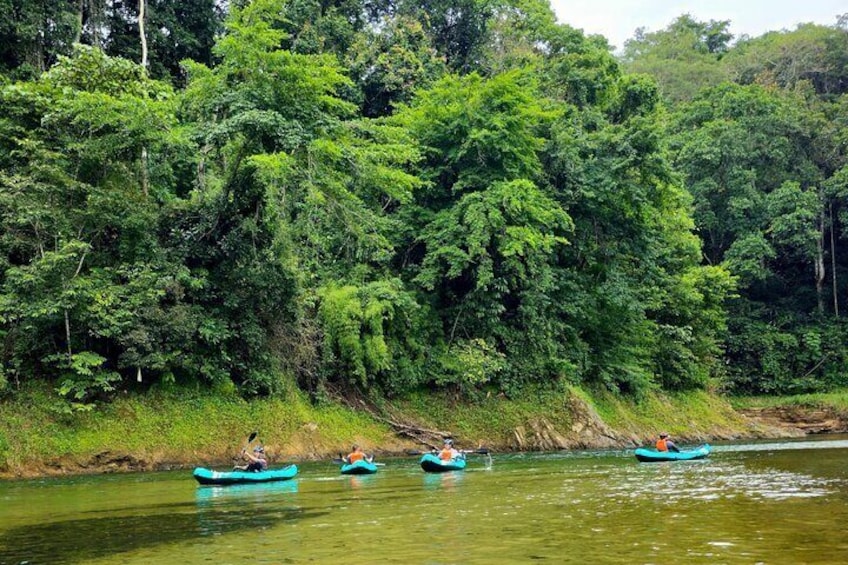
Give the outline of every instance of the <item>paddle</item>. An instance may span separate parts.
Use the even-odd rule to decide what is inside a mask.
[[[259,433],[257,431],[253,431],[248,437],[247,441],[244,445],[240,453],[244,453],[252,442],[256,437]]]
[[[259,433],[255,431],[248,436],[247,441],[243,446],[238,456],[233,458],[234,463],[242,460],[247,449]],[[233,470],[243,470],[242,466],[234,465]]]
[[[343,465],[348,463],[342,458],[335,458],[331,460],[335,464]],[[385,463],[381,463],[365,460],[369,463],[376,466],[385,466]]]
[[[461,453],[466,454],[479,454],[486,455],[490,454],[490,450],[486,448],[480,448],[473,450],[457,450]],[[405,453],[412,456],[417,455],[421,455],[435,451],[437,452],[438,450],[429,451],[411,450],[407,450]]]

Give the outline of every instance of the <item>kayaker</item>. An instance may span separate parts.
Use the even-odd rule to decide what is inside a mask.
[[[357,461],[364,460],[370,463],[373,459],[373,456],[369,457],[363,452],[358,444],[353,444],[351,453],[346,456],[342,458],[345,463],[350,464],[356,463]]]
[[[463,457],[463,454],[457,450],[453,446],[453,440],[449,438],[444,440],[444,445],[442,449],[439,453],[439,458],[443,461],[449,461]]]
[[[669,433],[661,433],[656,443],[656,447],[657,451],[664,452],[670,451],[673,452],[677,452],[681,451],[671,439],[669,439]]]
[[[253,449],[252,455],[245,448],[242,452],[242,457],[248,461],[247,464],[240,466],[236,466],[232,469],[250,472],[258,472],[267,470],[268,465],[263,446],[258,446]]]

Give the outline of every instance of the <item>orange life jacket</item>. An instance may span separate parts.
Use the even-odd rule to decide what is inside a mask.
[[[361,460],[365,458],[365,454],[361,452],[352,452],[352,453],[348,455],[347,459],[351,464]]]
[[[442,461],[449,461],[454,458],[453,457],[453,450],[449,448],[447,448],[440,451],[439,456]]]
[[[656,447],[657,451],[664,452],[668,451],[667,440],[668,439],[662,438],[656,442]]]

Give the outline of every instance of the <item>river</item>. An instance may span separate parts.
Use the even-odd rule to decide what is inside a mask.
[[[414,458],[388,459],[375,476],[343,477],[332,463],[304,463],[297,478],[288,482],[226,487],[198,487],[188,471],[0,482],[0,564],[147,564],[342,563],[571,563],[650,564],[702,563],[751,564],[848,563],[848,436],[824,436],[813,439],[717,445],[707,460],[669,463],[638,463],[630,450],[519,454],[470,455],[467,470],[439,475],[423,474]]]

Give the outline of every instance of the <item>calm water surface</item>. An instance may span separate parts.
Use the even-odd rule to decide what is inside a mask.
[[[671,463],[637,463],[631,450],[517,455],[472,456],[466,471],[439,475],[423,474],[414,458],[388,460],[375,476],[342,478],[333,464],[304,464],[297,479],[290,482],[226,487],[197,487],[189,472],[177,472],[0,482],[0,564],[152,564],[330,563],[344,561],[366,563],[567,563],[654,564],[699,563],[757,564],[848,563],[848,436],[831,436],[814,440],[719,445],[708,460]]]

